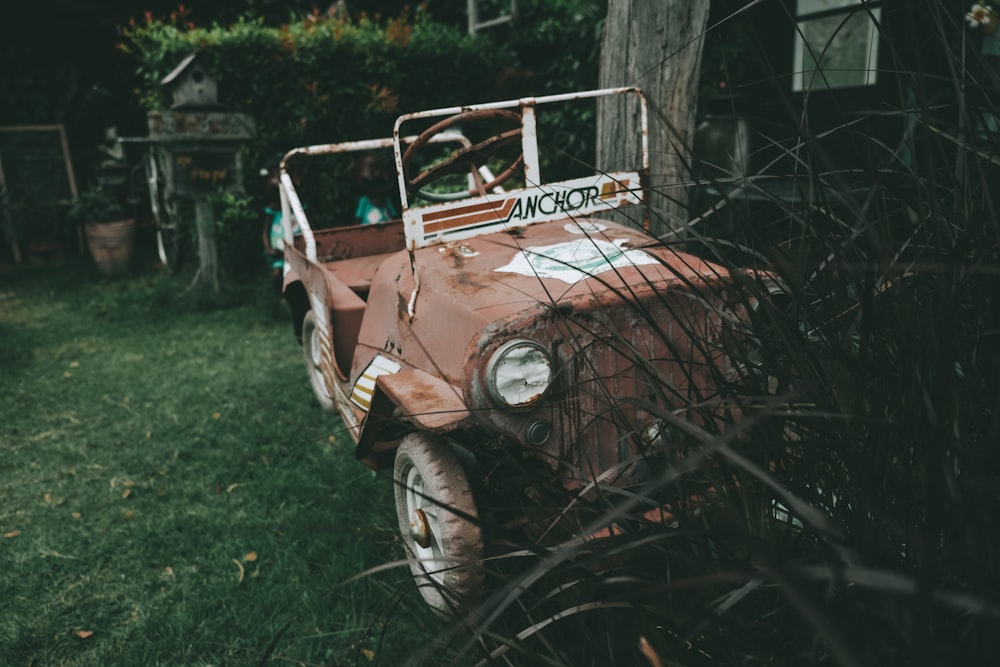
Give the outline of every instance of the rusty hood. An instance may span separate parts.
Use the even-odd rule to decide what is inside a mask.
[[[388,355],[460,387],[470,361],[497,339],[521,328],[527,332],[536,316],[554,309],[596,310],[628,300],[639,300],[672,289],[695,289],[728,277],[726,269],[663,245],[640,232],[606,220],[569,218],[419,249],[411,256],[404,251],[385,262],[377,272],[368,303],[395,304],[395,308],[366,313],[352,375],[356,376],[376,354]]]

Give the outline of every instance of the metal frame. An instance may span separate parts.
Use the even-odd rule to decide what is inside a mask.
[[[54,132],[58,133],[61,155],[66,172],[67,183],[70,195],[68,200],[57,200],[61,204],[70,204],[77,199],[78,193],[72,161],[65,126],[61,124],[37,124],[35,125],[22,125],[0,126],[0,132],[10,133],[41,132]],[[3,235],[9,237],[13,256],[15,263],[20,264],[23,260],[20,244],[9,211],[0,211],[3,222]],[[0,154],[0,186],[6,186],[6,180],[3,164],[3,156]],[[77,238],[80,249],[84,248],[82,229],[77,229]],[[6,207],[6,201],[0,201],[0,207]]]
[[[390,138],[384,138],[328,144],[320,144],[296,148],[289,151],[283,156],[279,164],[279,192],[281,200],[284,241],[289,248],[294,244],[295,231],[292,220],[297,221],[306,246],[306,256],[313,261],[317,261],[315,237],[292,180],[287,171],[288,162],[292,157],[301,156],[333,155],[393,148],[394,140]],[[464,146],[470,145],[469,140],[459,132],[445,132],[433,138],[430,143],[458,143]],[[415,137],[405,138],[412,141]]]
[[[585,214],[629,204],[642,203],[642,189],[649,170],[648,103],[642,91],[635,87],[620,87],[538,97],[532,97],[459,107],[450,107],[405,114],[396,119],[393,131],[393,145],[407,244],[411,250],[433,244],[459,240],[499,229],[577,214]],[[401,134],[402,126],[409,121],[457,115],[463,112],[518,108],[522,119],[521,133],[525,188],[485,197],[475,197],[417,207],[409,202],[402,160],[403,156]],[[540,105],[603,97],[612,95],[637,95],[640,108],[640,148],[642,164],[640,172],[615,172],[582,179],[549,183],[543,181],[539,160],[535,109]],[[516,223],[508,223],[509,213],[518,206],[517,199],[566,196],[582,188],[601,193],[586,205],[555,211]],[[433,227],[441,229],[427,234],[424,222],[434,220]],[[448,218],[448,222],[437,222]]]
[[[408,121],[454,115],[468,111],[483,110],[520,108],[522,115],[522,149],[524,156],[525,181],[529,184],[538,185],[542,183],[538,159],[537,136],[534,109],[538,105],[601,97],[619,94],[634,94],[638,96],[640,105],[642,172],[648,174],[649,164],[648,131],[648,103],[642,91],[636,87],[620,87],[538,97],[531,97],[458,107],[449,107],[406,114],[397,118],[393,131],[393,142],[402,208],[406,210],[409,206],[406,194],[405,178],[402,167],[401,126]]]

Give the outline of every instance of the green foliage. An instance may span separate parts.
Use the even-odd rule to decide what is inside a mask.
[[[251,197],[224,191],[214,193],[209,199],[215,221],[218,258],[230,278],[246,279],[261,271],[262,242],[261,235],[263,211],[258,212]]]
[[[193,27],[184,25],[180,17],[175,22],[155,20],[123,30],[123,49],[134,56],[143,81],[142,100],[149,110],[163,110],[168,102],[158,83],[185,56],[197,50],[220,82],[220,97],[227,109],[252,114],[259,130],[250,155],[250,167],[272,166],[262,161],[297,145],[387,136],[395,116],[406,111],[490,98],[501,64],[510,60],[511,54],[495,44],[474,40],[452,28],[434,23],[419,10],[414,17],[407,15],[381,23],[365,18],[356,22],[312,16],[273,29],[260,22],[241,19],[230,26]]]
[[[66,215],[68,222],[77,225],[117,221],[125,218],[125,211],[120,201],[114,193],[108,189],[97,186],[81,192],[77,198],[70,206]]]

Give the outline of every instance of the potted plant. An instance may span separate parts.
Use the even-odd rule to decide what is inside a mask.
[[[98,186],[82,192],[68,209],[67,217],[70,223],[84,227],[89,248],[100,272],[107,276],[117,276],[127,273],[131,260],[135,229],[135,219],[127,216],[120,202],[112,192]]]

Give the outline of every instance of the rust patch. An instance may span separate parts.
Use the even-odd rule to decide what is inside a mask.
[[[414,369],[409,369],[393,375],[380,376],[378,382],[379,387],[398,409],[420,428],[433,432],[446,432],[466,423],[471,417],[460,390],[456,387],[427,373]]]
[[[476,289],[477,290],[485,288],[486,286],[483,282],[476,280],[474,274],[464,272],[458,274],[454,277],[454,281],[458,286]]]

